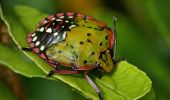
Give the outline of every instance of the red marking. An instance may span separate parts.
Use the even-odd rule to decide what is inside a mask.
[[[71,66],[71,63],[67,63],[59,62],[59,65],[66,66]]]
[[[54,20],[50,20],[46,26],[45,27],[46,29],[50,26],[53,21]]]
[[[55,68],[57,65],[55,62],[56,61],[50,60],[48,60],[49,64]]]
[[[85,66],[77,66],[77,69],[74,70],[91,70],[97,67],[93,65],[87,65]]]
[[[69,16],[73,16],[75,14],[71,12],[67,12],[66,15]]]
[[[55,70],[55,73],[60,74],[80,74],[80,72],[75,70]]]
[[[35,48],[32,50],[36,53],[39,53],[39,48]]]
[[[85,66],[77,66],[75,70],[91,70],[97,67],[94,65],[87,65]],[[59,66],[60,65],[68,67],[66,66],[73,66],[71,65],[73,64],[69,63],[58,62]]]
[[[58,17],[64,16],[64,13],[59,13],[55,15]]]
[[[32,42],[32,38],[29,38],[27,39],[28,43]]]
[[[55,15],[51,15],[51,16],[46,17],[50,20],[55,17],[53,16]]]
[[[103,28],[108,26],[107,25],[107,24],[103,22],[99,21],[98,21],[95,19],[89,19],[94,21],[95,21],[95,23],[99,26]]]
[[[48,60],[49,63],[56,63],[52,60]]]
[[[48,64],[51,65],[54,69],[57,65],[58,64],[51,63]]]
[[[58,30],[60,28],[59,25],[56,25],[55,28],[55,30]]]
[[[80,17],[84,17],[85,15],[81,13],[77,13],[77,16]]]
[[[42,25],[43,25],[46,20],[44,19],[42,19],[37,26],[38,27]]]
[[[35,44],[33,43],[31,43],[29,44],[31,48],[35,47]]]
[[[114,32],[110,29],[108,29],[109,33],[109,45],[110,49],[112,49],[114,44]]]
[[[29,33],[28,36],[28,38],[32,37],[32,33]]]
[[[46,57],[44,53],[41,53],[40,56],[41,58],[46,59]]]

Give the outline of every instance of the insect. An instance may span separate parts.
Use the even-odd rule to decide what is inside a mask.
[[[114,65],[116,48],[116,29],[115,26],[113,32],[112,29],[108,27],[105,23],[98,20],[90,16],[85,15],[81,13],[76,13],[69,12],[65,13],[60,13],[49,16],[39,22],[39,23],[34,31],[28,34],[28,36],[27,40],[30,47],[28,48],[21,48],[24,50],[31,51],[37,54],[43,59],[49,63],[53,68],[48,74],[47,77],[51,77],[50,76],[55,73],[58,74],[83,74],[88,83],[90,84],[97,93],[100,99],[101,100],[103,99],[102,92],[89,76],[89,72],[93,70],[97,70],[100,73],[110,72],[112,69]],[[114,27],[116,23],[116,21],[115,23],[116,18],[114,18]]]

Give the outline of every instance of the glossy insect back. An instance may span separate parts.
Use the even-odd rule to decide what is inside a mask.
[[[65,74],[77,73],[77,71],[85,71],[85,75],[89,83],[93,86],[89,81],[90,80],[86,73],[86,72],[97,68],[101,69],[106,72],[110,72],[112,70],[113,66],[113,59],[112,51],[115,39],[114,34],[110,28],[104,23],[95,19],[92,17],[79,13],[73,13],[69,12],[67,13],[61,13],[49,16],[41,21],[40,22],[35,30],[28,35],[28,42],[31,50],[36,53],[43,59],[44,59],[51,65],[56,68],[57,68],[58,65],[62,65],[64,67],[70,67],[72,71],[68,72],[62,72]]]

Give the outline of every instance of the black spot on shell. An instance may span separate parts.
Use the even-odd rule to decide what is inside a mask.
[[[68,42],[67,44],[64,45],[67,46],[68,46]]]
[[[103,31],[105,27],[101,27],[97,28],[94,28],[94,29],[99,31]]]
[[[104,37],[106,38],[105,39],[107,40],[108,39],[108,35]]]
[[[85,42],[81,41],[80,40],[80,44],[83,44]]]
[[[94,55],[95,53],[96,52],[92,52],[91,55]]]
[[[89,57],[95,54],[94,50],[89,56]]]
[[[94,50],[90,55],[91,56],[95,54]]]
[[[87,26],[89,27],[86,28],[93,28],[91,27]]]
[[[70,45],[70,48],[73,49],[73,45]]]
[[[88,63],[87,62],[87,60],[84,60],[84,64]]]
[[[103,42],[102,40],[100,43],[100,46],[102,46]]]
[[[87,33],[87,36],[91,36],[91,33]]]
[[[88,42],[92,44],[92,41],[89,39],[87,39],[86,42]]]

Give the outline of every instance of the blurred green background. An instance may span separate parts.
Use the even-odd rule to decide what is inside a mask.
[[[111,27],[113,27],[112,22],[112,17],[108,18],[104,16],[117,16],[117,40],[118,38],[117,47],[117,59],[124,57],[131,63],[138,66],[142,70],[150,77],[153,83],[153,88],[155,92],[157,100],[170,100],[170,76],[169,72],[170,60],[170,20],[169,18],[170,14],[169,9],[170,1],[168,0],[121,0],[74,0],[75,1],[67,0],[37,0],[29,5],[31,5],[35,8],[47,13],[49,15],[54,13],[71,11],[72,12],[81,12],[94,17],[107,23]],[[28,100],[47,100],[45,99],[54,100],[86,100],[86,99],[66,86],[61,83],[47,80],[39,78],[31,78],[31,79],[15,74],[8,69],[4,66],[0,65],[0,81],[5,87],[10,89],[11,93],[10,94],[21,100],[24,98],[28,98]],[[4,24],[4,23],[1,19],[0,24],[0,42],[6,45],[14,46],[11,39],[8,35],[8,31]],[[54,6],[38,6],[39,2],[42,5],[48,3]],[[54,11],[48,11],[48,8],[50,8],[53,7]],[[20,90],[25,91],[25,92],[20,93]],[[19,88],[13,88],[17,86]]]

